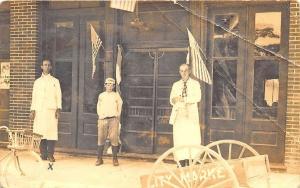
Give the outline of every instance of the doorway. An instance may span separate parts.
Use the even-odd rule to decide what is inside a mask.
[[[96,61],[96,71],[93,79],[92,76],[92,71],[90,31],[91,24],[104,41],[105,37],[104,11],[91,11],[97,14],[81,14],[73,12],[69,14],[59,10],[55,15],[52,11],[47,18],[46,47],[45,45],[46,56],[52,60],[53,64],[53,75],[59,79],[62,90],[62,108],[61,117],[59,120],[59,132],[58,147],[67,148],[72,148],[90,150],[96,149],[97,143],[97,123],[98,117],[96,111],[96,107],[99,93],[102,92],[104,84],[104,50],[100,48]]]
[[[213,84],[207,93],[209,99],[206,105],[206,124],[205,139],[206,143],[224,139],[233,139],[242,141],[252,146],[261,154],[268,154],[270,161],[277,163],[283,163],[284,159],[286,94],[287,82],[287,63],[248,43],[225,31],[218,26],[210,25],[208,28],[208,50],[213,79]],[[284,4],[275,5],[271,3],[269,7],[253,6],[246,5],[234,7],[230,6],[225,6],[221,7],[212,5],[209,9],[209,18],[221,26],[231,31],[247,38],[253,43],[276,53],[283,54],[287,54],[287,26],[283,18],[287,18],[287,6]]]
[[[122,93],[124,104],[124,109],[122,127],[122,135],[123,149],[127,152],[154,154],[158,154],[162,153],[173,146],[173,128],[169,123],[169,118],[171,111],[171,106],[169,102],[169,97],[173,83],[180,78],[178,70],[181,63],[185,63],[186,60],[187,48],[155,48],[153,49],[129,49],[124,58],[123,70]]]

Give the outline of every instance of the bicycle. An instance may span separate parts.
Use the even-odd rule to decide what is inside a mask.
[[[2,188],[1,185],[6,188],[42,188],[44,179],[43,172],[45,168],[42,161],[40,157],[34,150],[38,148],[41,140],[42,136],[27,130],[21,129],[10,129],[5,126],[1,126],[0,131],[5,130],[8,135],[8,143],[7,147],[10,151],[0,159],[0,164],[6,162],[1,170],[1,176],[0,183],[1,181],[0,187]]]

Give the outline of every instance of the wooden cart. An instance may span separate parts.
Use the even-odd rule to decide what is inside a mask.
[[[141,177],[142,188],[205,188],[222,188],[253,187],[270,187],[269,182],[269,175],[270,169],[267,155],[259,155],[253,148],[246,144],[235,140],[222,140],[211,143],[206,146],[183,146],[171,148],[159,157],[154,164],[151,174],[147,175]],[[176,160],[176,152],[181,151],[187,152],[189,157],[187,160],[189,166],[182,167],[180,162]]]

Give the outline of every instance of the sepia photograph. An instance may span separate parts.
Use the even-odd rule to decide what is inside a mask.
[[[0,0],[0,188],[300,188],[300,0]]]

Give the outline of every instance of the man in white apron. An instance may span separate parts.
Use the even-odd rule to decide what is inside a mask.
[[[173,125],[173,137],[174,147],[178,146],[189,145],[201,145],[201,138],[199,120],[198,107],[198,103],[201,99],[201,91],[199,82],[191,78],[190,77],[190,67],[186,64],[182,64],[179,69],[179,72],[181,76],[181,80],[178,81],[173,84],[170,96],[170,102],[173,107],[169,123]],[[191,150],[191,157],[188,149],[184,149],[174,152],[174,159],[180,162],[181,166],[185,166],[188,165],[188,159],[195,156],[197,152],[196,150]]]
[[[49,159],[50,162],[55,162],[54,155],[55,142],[58,140],[58,119],[60,115],[60,111],[62,107],[61,103],[61,90],[59,80],[54,77],[50,75],[51,68],[51,62],[48,60],[44,60],[41,65],[42,73],[41,77],[35,80],[33,88],[31,109],[30,118],[34,120],[33,128],[33,132],[39,134],[43,136],[40,145],[40,149],[41,159],[45,160]]]

